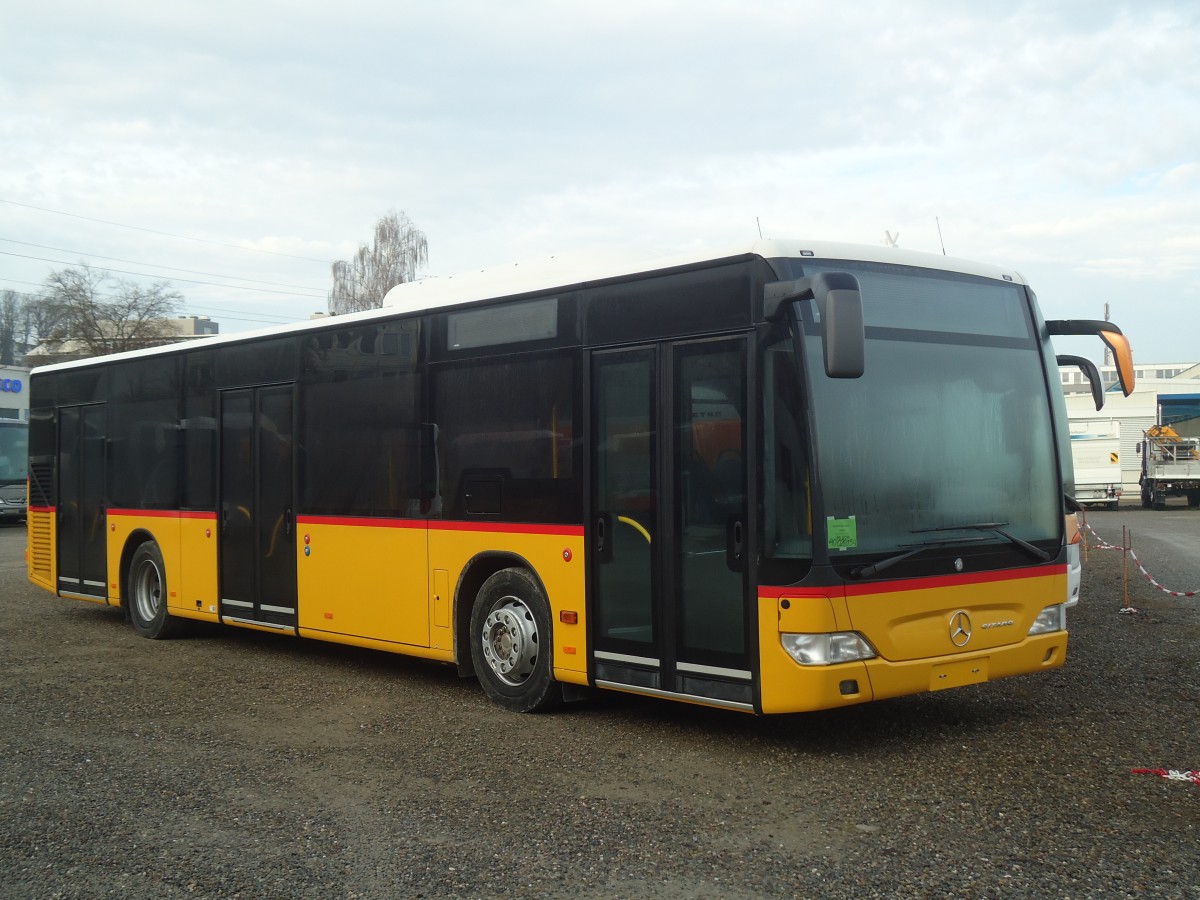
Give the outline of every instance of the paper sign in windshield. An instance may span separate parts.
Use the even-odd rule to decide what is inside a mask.
[[[857,532],[856,519],[853,515],[847,518],[827,517],[827,540],[829,549],[846,550],[857,547]]]

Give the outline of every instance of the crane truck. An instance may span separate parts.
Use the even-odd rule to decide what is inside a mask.
[[[1183,437],[1168,425],[1155,425],[1144,432],[1144,438],[1139,447],[1142,462],[1140,483],[1142,504],[1144,508],[1164,509],[1168,497],[1185,496],[1189,507],[1200,507],[1200,438]]]

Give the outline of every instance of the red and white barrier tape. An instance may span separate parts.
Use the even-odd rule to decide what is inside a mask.
[[[1165,779],[1177,781],[1186,781],[1200,786],[1200,770],[1189,770],[1185,771],[1160,769],[1132,769],[1131,774],[1153,774]]]
[[[1089,545],[1089,549],[1110,550],[1120,550],[1123,548],[1111,544],[1106,541],[1084,520],[1083,525],[1084,529],[1093,536],[1098,543]]]
[[[1191,598],[1200,595],[1200,591],[1190,591],[1180,592],[1170,590],[1158,583],[1143,566],[1131,546],[1128,551],[1138,569],[1148,582],[1157,589],[1171,596]],[[1122,550],[1120,546],[1115,546],[1105,541],[1084,519],[1083,528],[1094,537],[1098,544],[1090,545],[1090,549],[1111,550]]]
[[[1150,584],[1161,591],[1175,597],[1193,597],[1197,596],[1198,591],[1190,591],[1182,592],[1172,591],[1164,587],[1153,578],[1142,565],[1131,547],[1129,553],[1130,558],[1134,561],[1138,569]]]

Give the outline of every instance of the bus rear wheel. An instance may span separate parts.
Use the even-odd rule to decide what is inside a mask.
[[[182,632],[182,622],[169,614],[167,607],[167,586],[162,555],[157,543],[151,540],[140,545],[135,552],[130,563],[127,579],[129,618],[134,631],[141,636],[151,639],[167,639]]]
[[[473,606],[470,625],[472,661],[485,692],[498,705],[515,712],[540,712],[560,705],[563,690],[552,674],[552,633],[549,604],[535,579],[523,569],[509,568],[495,573],[484,582]]]

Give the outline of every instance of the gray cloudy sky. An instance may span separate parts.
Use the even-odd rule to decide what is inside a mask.
[[[1100,318],[1106,301],[1143,362],[1200,360],[1200,3],[1187,2],[808,2],[804,0],[609,0],[605,2],[311,2],[307,0],[182,3],[50,1],[10,5],[0,16],[0,287],[34,292],[49,270],[77,262],[170,278],[188,299],[183,312],[212,315],[225,331],[302,318],[324,307],[331,260],[348,257],[389,209],[404,210],[429,237],[431,276],[592,248],[635,247],[654,255],[721,247],[763,235],[881,243],[890,230],[903,248],[939,252],[939,219],[947,253],[1013,265],[1030,279],[1048,316]]]

